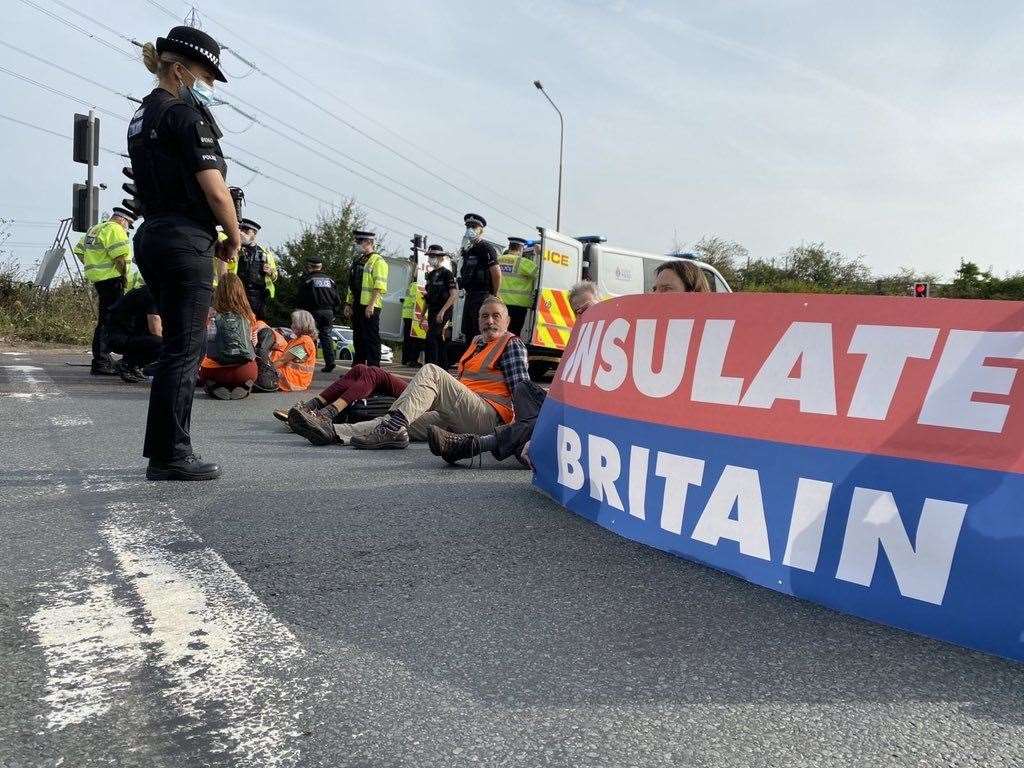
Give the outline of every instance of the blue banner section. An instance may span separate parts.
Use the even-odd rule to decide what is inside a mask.
[[[1018,590],[1024,582],[1024,475],[713,434],[609,416],[572,407],[548,397],[530,445],[536,485],[565,507],[627,538],[727,572],[754,583],[862,617],[1018,660],[1024,660],[1024,604]]]

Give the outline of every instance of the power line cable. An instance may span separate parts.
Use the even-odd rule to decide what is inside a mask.
[[[21,0],[22,3],[31,7],[62,24],[87,36],[104,46],[120,54],[129,58],[135,58],[131,53],[91,33],[87,30],[75,24],[30,0]],[[80,12],[73,9],[58,0],[53,1],[73,12],[83,16]]]
[[[0,71],[10,75],[55,94],[83,104],[91,104],[91,102],[86,101],[48,85],[38,82],[33,79],[0,66]],[[412,227],[416,230],[424,229],[420,225],[414,224],[393,214],[360,201],[356,204],[364,208],[375,211],[380,214]],[[139,101],[129,95],[121,93],[109,87],[91,80],[61,67],[56,67],[71,75],[82,79],[97,87],[117,95],[123,96],[132,101]],[[235,158],[231,158],[234,162],[238,163],[247,169],[290,188],[303,194],[310,194],[303,190],[280,180],[275,180],[266,174],[243,163]],[[129,118],[118,115],[112,111],[99,108],[94,109],[113,118],[127,123]],[[46,131],[54,135],[64,138],[71,138],[63,134],[26,123],[25,125]],[[428,230],[423,231],[440,239],[452,242],[449,238],[445,238],[435,233]],[[124,153],[117,152],[104,148],[105,151],[115,154],[121,157],[127,157]],[[388,229],[392,229],[387,225],[381,224],[378,222],[374,222],[375,226],[379,226]],[[32,57],[43,63],[50,63],[38,57]],[[23,122],[7,116],[1,116],[16,122]],[[311,196],[321,202],[328,202],[316,196]],[[234,147],[235,146],[225,141],[225,145]],[[0,40],[0,44],[7,45],[4,41]],[[21,51],[16,46],[9,46]]]
[[[516,222],[531,228],[535,226],[499,208],[457,185],[390,145],[382,141],[304,94],[297,92],[286,83],[238,53],[234,48],[228,47],[230,53],[244,63],[262,74],[276,84],[375,144],[383,148],[453,189],[496,212]],[[410,145],[415,146],[406,139],[356,108],[325,88],[312,81],[304,74],[239,35],[232,29],[219,22],[207,13],[203,12],[204,16],[209,20],[266,57],[271,59],[320,92],[328,94],[347,108],[367,119],[378,124]],[[154,0],[146,0],[172,17],[177,18],[170,10]],[[505,197],[503,198],[535,216],[540,215]],[[429,155],[430,153],[417,146],[419,152]],[[492,189],[494,194],[504,197]]]

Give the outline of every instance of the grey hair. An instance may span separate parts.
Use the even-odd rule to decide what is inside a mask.
[[[316,324],[314,319],[310,312],[301,309],[293,311],[291,318],[291,322],[292,328],[298,336],[307,335],[313,337],[317,332]]]
[[[589,280],[584,280],[573,285],[568,294],[568,301],[572,303],[574,299],[579,298],[584,293],[590,293],[597,299],[600,295],[600,291],[598,285]]]

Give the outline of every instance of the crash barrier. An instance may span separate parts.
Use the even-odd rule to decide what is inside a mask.
[[[531,447],[537,486],[569,509],[625,537],[732,574],[759,585],[872,620],[1015,659],[1024,660],[1024,614],[1019,607],[1024,584],[1024,416],[1019,368],[1024,357],[1024,303],[848,296],[667,294],[626,297],[596,305],[578,320],[540,416]]]

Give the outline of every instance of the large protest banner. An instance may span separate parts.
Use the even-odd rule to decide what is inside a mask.
[[[564,506],[626,537],[722,570],[762,586],[905,629],[1024,661],[1024,377],[1017,375],[1024,359],[1024,303],[846,296],[669,294],[623,297],[594,306],[578,319],[530,444],[536,485]]]

